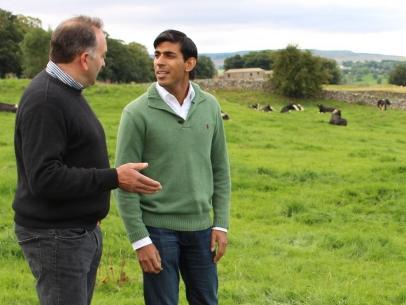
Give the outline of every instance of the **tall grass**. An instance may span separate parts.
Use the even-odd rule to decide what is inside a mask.
[[[263,113],[247,108],[250,103],[270,104],[279,110],[288,101],[284,97],[259,92],[218,90],[214,93],[232,120],[225,121],[231,163],[233,192],[229,244],[226,255],[219,264],[220,304],[271,305],[339,305],[406,304],[406,208],[406,140],[404,134],[406,127],[406,112],[395,110],[380,112],[375,107],[347,104],[336,101],[300,100],[305,112],[279,113]],[[0,262],[0,304],[37,304],[32,276],[14,239],[11,203],[15,189],[16,176],[13,149],[14,114],[0,113],[1,180],[0,185]],[[113,201],[111,211],[102,224],[105,237],[104,252],[93,303],[97,305],[120,304],[142,304],[142,278],[136,258],[131,249]],[[144,92],[146,86],[134,85],[98,85],[86,90],[86,96],[105,127],[111,162],[114,158],[117,127],[122,109],[128,102]],[[1,80],[0,85],[0,101],[17,102],[27,81]],[[340,108],[349,125],[345,128],[327,124],[329,116],[317,113],[316,104],[320,102]],[[187,304],[182,292],[180,304]]]

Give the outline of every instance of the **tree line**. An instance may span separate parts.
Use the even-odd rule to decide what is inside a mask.
[[[382,79],[387,79],[389,84],[406,86],[406,63],[392,60],[358,62],[344,61],[341,68],[335,60],[314,56],[309,50],[301,50],[296,46],[290,44],[287,48],[277,51],[267,50],[250,52],[244,55],[237,55],[226,58],[224,62],[224,69],[252,68],[257,67],[273,71],[271,81],[276,91],[284,95],[294,97],[307,97],[317,95],[320,91],[323,84],[331,84],[354,83],[362,81],[365,76],[370,75],[375,79],[378,84],[382,83]]]
[[[323,84],[340,84],[343,79],[343,73],[336,61],[312,55],[311,51],[301,50],[296,46],[290,45],[284,49],[275,51],[269,50],[255,51],[242,55],[236,55],[225,59],[224,65],[225,69],[257,67],[274,71],[271,81],[275,91],[283,95],[294,97],[307,97],[317,95],[321,90]],[[44,30],[40,19],[19,15],[15,15],[0,8],[0,79],[10,74],[19,77],[31,78],[44,68],[48,61],[49,43],[52,33],[52,29]],[[106,33],[108,48],[106,59],[106,66],[99,75],[100,80],[115,82],[149,82],[154,80],[153,65],[153,59],[148,53],[146,47],[136,42],[127,43],[111,37]],[[406,63],[395,64],[383,62],[378,66],[374,63],[365,63],[368,67],[377,71],[383,67],[388,75],[389,83],[397,85],[406,85]],[[206,56],[199,56],[196,72],[196,78],[211,78],[215,76],[217,71],[211,58]],[[365,71],[361,64],[343,63],[347,68],[344,72],[344,76],[348,76],[348,70],[359,71]],[[389,66],[393,66],[389,72]]]
[[[342,63],[343,67],[343,83],[356,83],[363,82],[369,75],[378,85],[386,81],[390,84],[405,86],[406,84],[406,62],[401,62],[393,60],[383,60],[381,61],[363,61],[361,62],[345,61]]]
[[[52,33],[52,29],[44,30],[40,19],[21,15],[14,15],[10,12],[0,9],[0,78],[4,78],[8,75],[13,75],[19,77],[32,78],[45,67],[49,59],[49,54],[50,40]],[[99,75],[98,80],[114,82],[149,82],[154,80],[153,61],[145,46],[136,42],[126,43],[121,40],[112,38],[106,32],[106,37],[108,45],[108,51],[106,55],[106,66]],[[196,71],[197,78],[211,78],[217,73],[214,64],[210,58],[206,56],[200,56],[198,60],[198,65]]]

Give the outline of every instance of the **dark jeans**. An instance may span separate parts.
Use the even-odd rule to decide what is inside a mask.
[[[191,232],[184,232],[148,227],[150,237],[157,248],[161,256],[163,270],[158,274],[144,273],[144,297],[146,305],[177,305],[179,292],[179,271],[185,284],[187,301],[192,305],[214,305],[218,304],[217,298],[218,282],[216,264],[213,263],[213,254],[210,250],[211,229]]]
[[[35,229],[23,227],[16,224],[15,231],[18,242],[36,280],[36,287],[41,305],[90,305],[95,283],[97,270],[100,260],[102,252],[102,235],[98,225],[92,232],[82,228],[58,229]]]

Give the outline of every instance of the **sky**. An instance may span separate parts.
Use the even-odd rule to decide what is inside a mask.
[[[175,29],[186,33],[196,44],[200,53],[214,53],[285,48],[289,44],[297,45],[301,49],[338,50],[347,50],[359,53],[370,53],[406,56],[406,0],[309,0],[305,1],[293,0],[215,0],[194,1],[190,0],[155,1],[119,0],[80,0],[61,1],[57,0],[34,1],[24,0],[0,0],[0,8],[18,14],[39,18],[44,29],[54,29],[61,21],[80,14],[99,17],[103,20],[105,31],[113,38],[122,40],[127,43],[134,41],[145,45],[149,52],[153,54],[153,41],[158,34],[167,29]]]

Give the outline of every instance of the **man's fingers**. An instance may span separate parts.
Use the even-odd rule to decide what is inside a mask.
[[[216,256],[214,258],[214,263],[216,263],[221,259],[225,252],[225,246],[222,247],[219,243],[219,246],[217,250]]]
[[[154,269],[157,272],[155,273],[159,273],[162,269],[161,263],[161,259],[158,252],[156,252],[156,256],[154,260],[153,259]]]
[[[140,185],[138,185],[133,187],[133,191],[147,194],[151,194],[155,193],[161,189],[161,187],[151,187]]]
[[[128,163],[131,168],[137,170],[141,170],[146,168],[147,166],[148,168],[148,163]]]
[[[211,235],[211,239],[210,248],[211,252],[214,252],[215,251],[216,243],[216,238],[215,234],[213,234]]]
[[[138,179],[139,182],[147,186],[155,188],[160,188],[161,186],[159,182],[152,179],[142,174],[137,172],[136,175]]]
[[[147,273],[159,273],[162,269],[161,264],[161,260],[159,254],[159,253],[153,244],[151,244],[137,250],[138,259],[140,264],[143,271]]]

